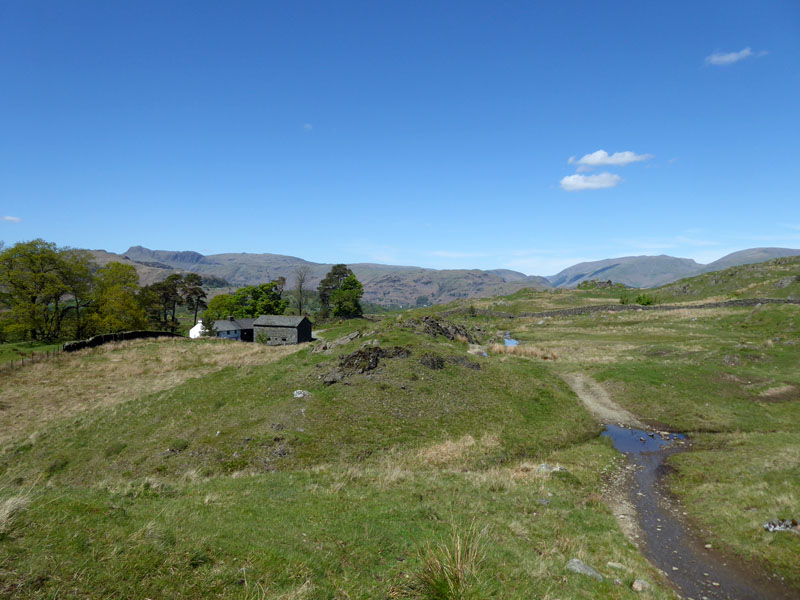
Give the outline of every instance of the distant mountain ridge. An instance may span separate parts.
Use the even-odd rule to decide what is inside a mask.
[[[555,287],[574,287],[583,281],[594,279],[610,280],[633,287],[656,287],[684,278],[729,267],[800,254],[800,250],[783,248],[753,248],[732,253],[705,266],[689,259],[666,256],[630,256],[576,264],[550,277],[530,276],[520,272],[506,269],[482,270],[475,269],[441,270],[409,266],[358,263],[349,265],[365,288],[364,300],[388,306],[411,306],[424,303],[436,304],[466,298],[511,294],[523,288],[545,289]],[[233,286],[252,285],[280,277],[286,277],[288,287],[293,287],[295,270],[302,265],[309,268],[308,286],[314,289],[332,265],[307,261],[298,257],[274,254],[229,253],[205,255],[192,251],[153,250],[139,246],[134,246],[121,255],[98,250],[93,251],[95,262],[102,265],[112,261],[118,261],[133,265],[138,271],[142,285],[162,280],[173,272],[194,272],[228,282]]]
[[[800,255],[800,249],[776,248],[755,248],[734,252],[706,265],[701,264],[691,259],[671,257],[666,255],[654,256],[631,256],[580,263],[567,268],[557,274],[546,278],[555,287],[575,287],[582,282],[594,279],[610,280],[633,287],[649,288],[664,285],[683,278],[740,265],[762,262],[776,258]]]
[[[357,263],[348,265],[365,287],[364,300],[384,305],[405,306],[427,303],[436,304],[463,298],[510,294],[525,287],[541,289],[553,287],[545,278],[508,270],[483,271],[479,270],[439,270],[409,266]],[[202,275],[219,277],[237,286],[252,285],[285,276],[289,287],[294,286],[295,272],[299,266],[309,267],[310,272],[307,284],[314,289],[330,269],[332,264],[315,263],[296,257],[273,254],[232,253],[204,255],[191,251],[152,250],[141,246],[133,246],[121,256],[144,267],[164,265],[170,269],[164,272],[162,279],[174,271],[192,271]],[[152,271],[147,271],[147,277],[153,276]]]

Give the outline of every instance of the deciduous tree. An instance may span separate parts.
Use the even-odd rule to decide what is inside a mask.
[[[97,271],[96,275],[94,297],[95,312],[92,316],[92,322],[96,330],[103,333],[109,333],[130,330],[142,329],[147,327],[147,314],[141,303],[139,295],[138,274],[133,266],[115,262],[111,262]]]
[[[352,272],[348,277],[344,279],[340,287],[332,292],[330,297],[333,304],[333,315],[337,317],[351,318],[362,316],[363,312],[360,302],[363,292],[363,286],[358,280]]]
[[[324,279],[319,283],[318,290],[321,308],[321,316],[326,319],[330,313],[331,296],[333,292],[339,289],[344,281],[348,276],[353,275],[352,271],[344,264],[335,264],[331,269]]]

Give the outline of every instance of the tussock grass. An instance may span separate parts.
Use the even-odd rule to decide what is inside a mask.
[[[508,346],[496,343],[488,346],[488,352],[492,354],[502,354],[534,358],[542,360],[558,360],[558,355],[551,350],[535,346],[525,345],[521,344],[516,346]]]
[[[485,559],[486,529],[481,529],[474,520],[466,529],[460,529],[455,523],[451,524],[452,531],[448,539],[434,543],[428,542],[421,549],[419,555],[421,566],[416,579],[425,600],[468,600],[481,598],[480,581],[480,568]]]
[[[22,513],[25,511],[30,501],[28,495],[16,495],[0,500],[0,542],[18,527]]]

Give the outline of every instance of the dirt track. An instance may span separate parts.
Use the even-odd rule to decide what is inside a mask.
[[[628,411],[613,402],[604,388],[590,377],[581,373],[569,373],[562,376],[590,412],[600,423],[605,424],[613,423],[638,428],[645,428],[644,424]]]

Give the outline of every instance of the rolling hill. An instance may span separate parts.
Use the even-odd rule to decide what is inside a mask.
[[[800,249],[776,248],[753,248],[732,253],[706,265],[698,263],[691,259],[679,258],[664,255],[656,256],[632,256],[580,263],[567,268],[556,274],[547,278],[554,287],[576,287],[579,283],[593,279],[610,280],[632,287],[650,288],[668,284],[683,278],[742,265],[762,262],[777,258],[800,255]]]
[[[441,270],[407,266],[386,265],[370,263],[349,264],[365,288],[364,300],[385,305],[403,306],[414,305],[418,302],[436,304],[464,298],[509,294],[526,287],[541,289],[553,287],[546,279],[508,270],[485,271],[479,270]],[[314,289],[333,264],[313,263],[297,257],[273,254],[232,253],[205,255],[190,251],[151,250],[140,246],[133,246],[121,256],[97,251],[107,263],[109,256],[120,256],[122,260],[134,261],[144,283],[159,275],[152,270],[160,267],[162,279],[172,272],[195,272],[205,276],[214,276],[226,280],[235,286],[252,285],[280,277],[285,277],[289,286],[293,285],[297,267],[310,268],[309,285]]]
[[[667,256],[630,256],[576,264],[550,277],[530,276],[520,272],[506,269],[482,270],[477,269],[441,270],[409,266],[358,263],[349,265],[365,287],[364,300],[386,306],[413,306],[419,304],[440,304],[455,300],[511,294],[523,288],[546,289],[555,287],[570,288],[590,279],[612,280],[633,287],[651,288],[669,284],[684,278],[735,266],[766,261],[775,258],[800,255],[800,250],[781,248],[753,248],[732,253],[705,266],[690,259]],[[274,254],[232,253],[205,255],[192,251],[153,250],[135,245],[121,255],[99,250],[92,251],[96,262],[102,265],[112,261],[118,261],[136,266],[142,284],[154,283],[175,272],[195,272],[233,286],[252,285],[284,276],[291,288],[298,266],[310,269],[308,283],[313,289],[330,269],[332,264],[310,262],[298,257]]]

